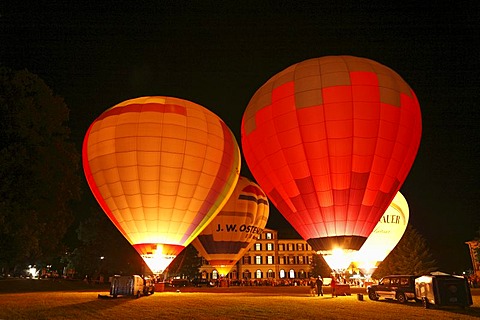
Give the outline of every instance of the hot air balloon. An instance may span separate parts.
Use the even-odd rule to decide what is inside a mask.
[[[216,269],[220,276],[226,276],[239,259],[249,250],[266,225],[269,213],[269,206],[267,197],[257,184],[244,177],[240,177],[234,191],[225,205],[220,212],[213,220],[192,243],[202,256]]]
[[[86,134],[83,145],[83,166],[87,181],[97,201],[114,224],[142,257],[153,273],[162,273],[179,252],[195,238],[210,223],[226,202],[233,191],[239,176],[240,164],[240,152],[233,134],[220,118],[205,108],[192,102],[176,98],[156,96],[131,99],[118,104],[102,113],[92,124]]]
[[[399,190],[412,165],[419,147],[421,135],[421,116],[419,104],[413,91],[399,75],[389,68],[372,60],[350,56],[328,56],[304,61],[291,66],[272,77],[253,95],[244,113],[242,121],[242,149],[249,169],[272,203],[295,229],[317,252],[322,253],[332,269],[344,269],[351,263],[351,251],[359,250]],[[346,256],[336,264],[332,255],[339,250]]]
[[[406,200],[400,192],[397,193],[393,200],[361,248],[356,254],[355,264],[363,273],[367,277],[371,276],[372,272],[388,255],[396,246],[404,234],[408,224],[409,218],[409,208]]]

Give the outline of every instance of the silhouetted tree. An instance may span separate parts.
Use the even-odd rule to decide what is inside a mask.
[[[67,258],[68,267],[73,269],[77,272],[77,276],[82,278],[86,276],[91,279],[96,279],[101,275],[108,277],[117,274],[131,275],[134,274],[146,274],[150,273],[140,256],[130,244],[116,228],[104,213],[96,209],[92,209],[90,217],[80,223],[77,232],[80,243]]]
[[[332,270],[331,269],[326,262],[322,255],[318,254],[314,254],[312,255],[311,268],[311,275],[314,277],[322,276],[322,278],[328,277],[332,276],[331,275]]]
[[[409,225],[406,230],[402,238],[397,245],[381,264],[373,274],[373,277],[378,279],[386,275],[395,274],[410,274],[417,275],[428,274],[433,271],[437,270],[436,262],[431,253],[424,238],[414,228]]]
[[[198,276],[200,267],[202,262],[201,257],[198,256],[198,252],[193,245],[190,244],[176,257],[168,267],[167,272],[169,277],[175,276],[179,276],[183,278],[187,278],[192,279]]]
[[[55,95],[49,87],[37,76],[25,70],[16,72],[3,67],[0,67],[0,194],[0,268],[5,272],[17,265],[22,266],[48,260],[59,255],[63,248],[61,241],[72,219],[70,207],[71,202],[80,197],[79,155],[69,137],[70,132],[67,126],[69,111],[62,98]]]

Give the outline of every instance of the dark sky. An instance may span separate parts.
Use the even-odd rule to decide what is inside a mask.
[[[243,112],[255,91],[273,75],[291,65],[307,59],[329,55],[352,55],[375,60],[397,71],[410,85],[416,93],[421,105],[423,124],[422,142],[415,163],[401,190],[410,205],[410,222],[426,239],[441,269],[447,272],[458,272],[471,267],[466,241],[473,239],[480,227],[479,120],[480,77],[479,6],[475,1],[455,1],[447,6],[431,1],[341,1],[239,1],[236,5],[226,1],[101,1],[87,3],[83,1],[50,1],[34,5],[24,1],[7,1],[0,4],[0,64],[15,69],[26,69],[39,75],[56,93],[64,98],[71,111],[69,124],[80,152],[83,137],[90,123],[104,110],[124,100],[145,95],[166,95],[190,100],[206,107],[222,118],[235,134],[240,145],[240,125]],[[273,209],[268,227],[283,228],[286,224],[277,211]],[[248,169],[244,164],[242,174],[249,176]],[[83,197],[94,199],[88,191]]]

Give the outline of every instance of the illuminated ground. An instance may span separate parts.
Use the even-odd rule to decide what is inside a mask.
[[[88,285],[77,283],[54,283],[49,281],[27,280],[0,280],[0,319],[126,319],[130,318],[147,319],[290,319],[416,319],[472,319],[472,317],[480,317],[480,289],[473,289],[474,306],[464,310],[457,308],[446,308],[430,310],[424,309],[421,304],[412,302],[402,305],[396,302],[383,300],[378,302],[371,301],[364,295],[364,301],[359,301],[355,289],[352,295],[332,298],[327,287],[325,297],[309,297],[308,287],[241,287],[219,288],[181,288],[179,293],[174,289],[138,299],[125,298],[99,299],[98,293],[108,294],[108,286]]]

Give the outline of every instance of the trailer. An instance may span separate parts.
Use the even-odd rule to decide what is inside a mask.
[[[422,276],[415,279],[415,292],[417,299],[420,299],[423,303],[425,308],[430,308],[434,306],[458,306],[462,308],[471,306],[473,302],[469,286],[467,281],[464,277],[440,273]]]

